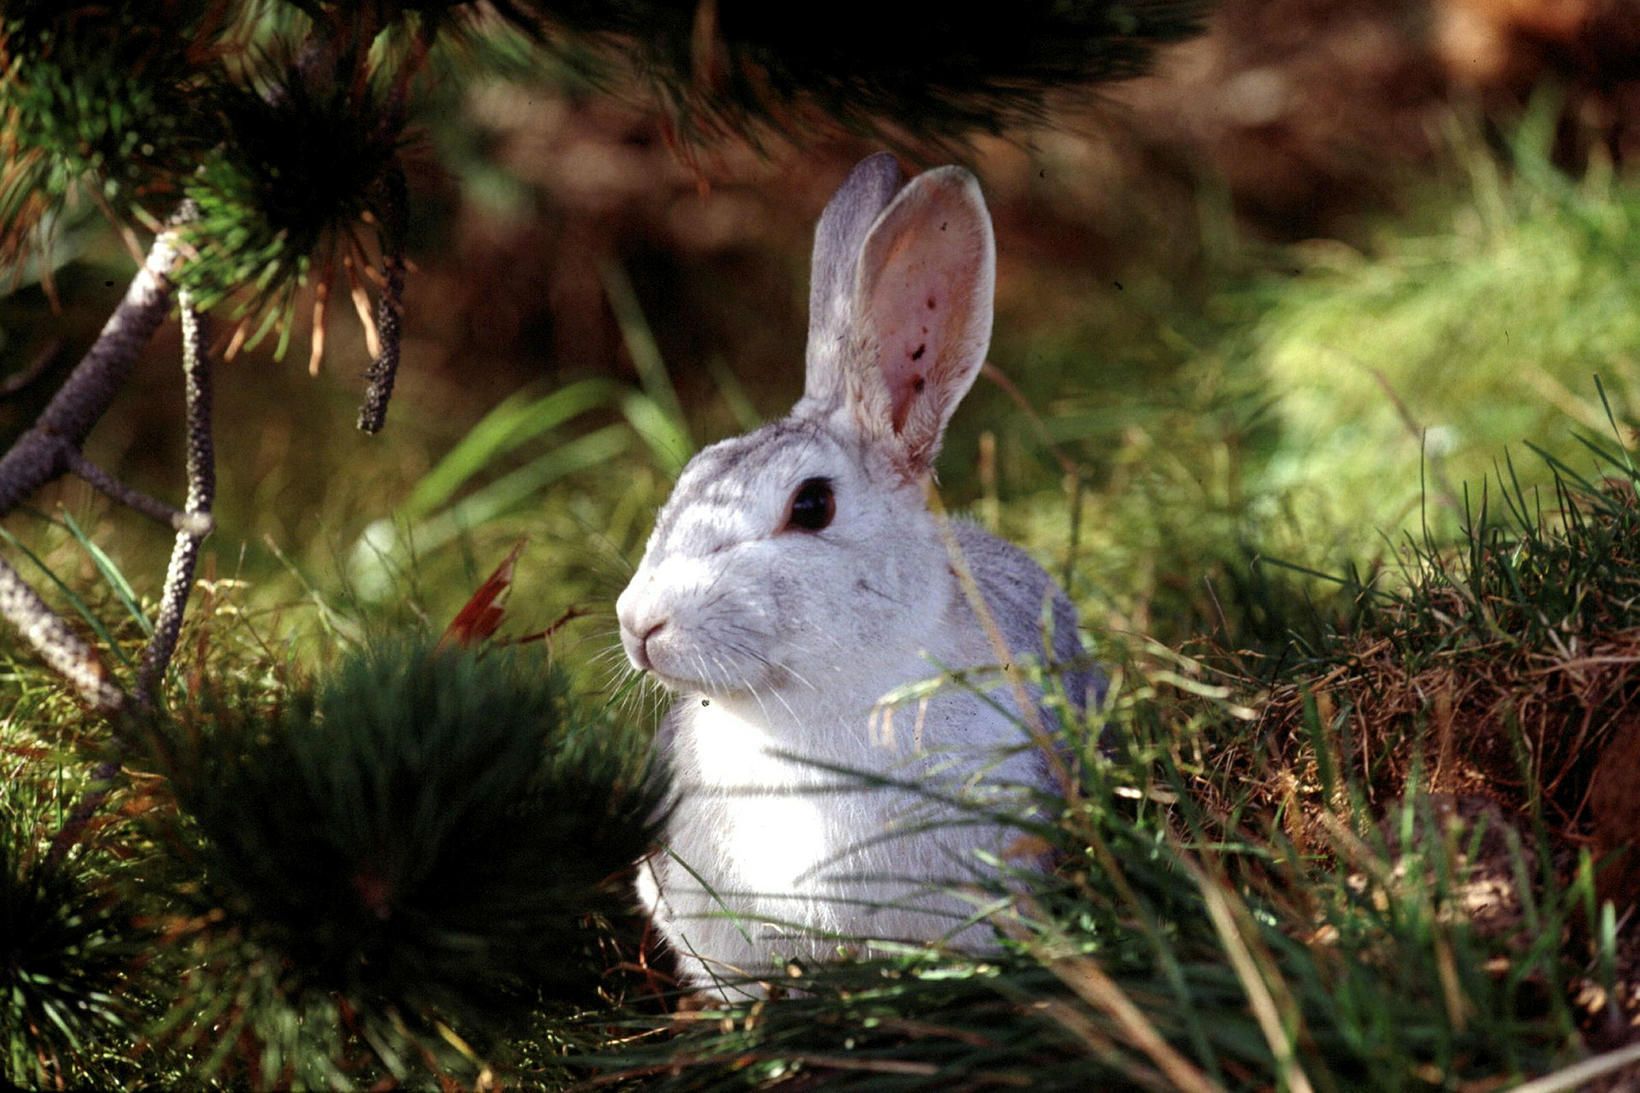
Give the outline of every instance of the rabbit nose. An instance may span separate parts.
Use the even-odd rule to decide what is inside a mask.
[[[666,627],[668,620],[662,619],[647,628],[638,639],[636,660],[638,660],[642,669],[649,670],[653,667],[648,648],[648,641]]]
[[[662,620],[639,627],[627,627],[623,625],[622,634],[623,645],[631,663],[641,671],[653,671],[653,664],[648,647],[649,640],[665,628],[668,620]]]

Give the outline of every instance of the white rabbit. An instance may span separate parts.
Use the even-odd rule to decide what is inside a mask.
[[[865,948],[867,940],[943,941],[974,950],[994,945],[994,931],[953,886],[984,876],[986,855],[1006,856],[1019,833],[955,801],[1024,810],[1035,791],[1051,791],[1047,734],[1057,727],[1018,676],[992,672],[980,693],[953,687],[891,709],[880,702],[890,692],[949,670],[1044,658],[1043,635],[1051,633],[1054,663],[1081,659],[1074,611],[1048,576],[1020,550],[963,521],[944,521],[928,511],[925,489],[946,423],[984,363],[993,322],[994,246],[990,218],[974,176],[957,166],[930,170],[904,185],[894,157],[879,153],[856,166],[821,216],[814,244],[805,393],[787,418],[702,450],[685,469],[659,516],[639,568],[616,604],[623,644],[632,663],[681,696],[660,732],[677,790],[663,845],[640,868],[639,897],[678,958],[686,985],[731,997],[758,992],[750,979],[792,959],[810,962]],[[1077,705],[1097,678],[1085,670],[1066,674]],[[846,770],[881,776],[875,786]]]

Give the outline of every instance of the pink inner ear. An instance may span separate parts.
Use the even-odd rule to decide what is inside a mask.
[[[859,260],[855,320],[865,343],[873,347],[875,376],[860,388],[868,392],[854,408],[866,430],[893,433],[898,457],[910,474],[927,470],[937,453],[946,422],[982,367],[990,333],[994,260],[989,219],[972,175],[953,166],[928,172],[912,181],[881,216],[864,243]]]
[[[953,340],[962,333],[951,328],[959,319],[952,304],[971,291],[971,286],[955,285],[950,262],[943,262],[936,252],[946,248],[929,246],[926,239],[919,248],[908,247],[909,240],[901,240],[874,291],[871,310],[877,323],[880,370],[891,397],[893,429],[901,431],[911,410],[932,383],[937,385],[948,378]],[[909,249],[920,253],[906,254]]]

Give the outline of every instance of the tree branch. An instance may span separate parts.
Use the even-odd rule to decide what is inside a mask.
[[[85,439],[127,380],[136,361],[168,313],[172,290],[170,275],[181,257],[177,226],[186,209],[155,240],[144,262],[95,342],[34,422],[0,458],[0,516],[7,514],[45,484],[85,464],[79,451]],[[124,705],[127,696],[114,682],[95,650],[52,610],[9,564],[0,559],[0,615],[16,627],[47,663],[64,676],[95,709],[111,713]],[[104,473],[92,467],[94,484]]]
[[[214,445],[211,423],[212,394],[207,323],[184,289],[179,295],[183,340],[188,489],[184,512],[171,512],[178,530],[151,639],[144,652],[134,696],[140,706],[150,707],[177,644],[201,542],[214,526],[211,514],[215,488]],[[94,650],[80,639],[0,559],[0,612],[15,622],[22,612],[57,631],[32,640],[44,657],[98,707],[110,713],[131,707],[126,693],[110,682]],[[114,788],[121,764],[116,757],[100,763],[91,776],[91,789],[71,811],[50,845],[50,860],[59,861],[67,854]],[[18,597],[23,607],[16,611],[5,604],[6,595]],[[118,490],[127,490],[118,480],[109,479]],[[163,508],[163,503],[150,498],[146,501]],[[98,475],[107,473],[87,463]],[[126,500],[119,493],[110,493],[117,500]]]
[[[166,502],[125,484],[65,442],[63,446],[68,470],[111,499],[179,532],[187,531],[200,536],[207,535],[214,525],[209,516],[176,509]]]
[[[64,447],[78,450],[128,378],[136,361],[168,313],[172,290],[169,276],[181,256],[175,224],[156,237],[144,263],[97,339],[35,422],[0,459],[0,515],[6,515],[40,488],[69,470]]]
[[[207,317],[195,309],[187,290],[178,295],[183,338],[188,488],[184,513],[194,523],[179,525],[168,567],[152,639],[145,651],[137,682],[138,698],[151,702],[173,654],[179,635],[201,543],[214,525],[211,514],[215,491],[214,446],[211,417],[212,405],[211,366]]]

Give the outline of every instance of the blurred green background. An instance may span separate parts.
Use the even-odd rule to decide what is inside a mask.
[[[978,138],[965,153],[994,210],[999,250],[998,316],[991,360],[1009,388],[983,378],[954,422],[940,466],[945,501],[1025,544],[1066,583],[1091,629],[1260,647],[1326,610],[1327,573],[1379,566],[1390,581],[1407,535],[1452,536],[1500,467],[1529,486],[1549,479],[1534,444],[1581,467],[1575,431],[1627,434],[1640,409],[1636,152],[1640,145],[1640,15],[1616,0],[1230,0],[1202,39],[1166,51],[1156,73],[1006,138]],[[810,232],[828,194],[870,144],[842,139],[677,153],[652,108],[625,87],[590,87],[566,71],[435,84],[419,115],[412,165],[413,240],[401,385],[385,433],[367,438],[351,428],[367,352],[350,308],[331,304],[322,368],[310,377],[305,304],[281,360],[267,343],[219,366],[219,530],[207,545],[205,579],[244,581],[223,607],[267,621],[261,632],[295,644],[418,617],[440,628],[519,537],[526,539],[506,630],[533,633],[573,613],[552,640],[562,659],[598,687],[614,672],[612,607],[675,473],[693,448],[784,412],[800,390]],[[0,302],[0,369],[9,374],[55,350],[47,376],[0,407],[0,441],[20,432],[110,311],[133,263],[96,213],[85,209],[58,240],[53,296],[30,270]],[[170,536],[68,482],[42,495],[6,528],[68,582],[97,588],[95,563],[64,522],[71,520],[114,557],[144,598],[157,595]],[[175,329],[163,333],[89,447],[97,461],[162,497],[181,493],[180,380]]]

